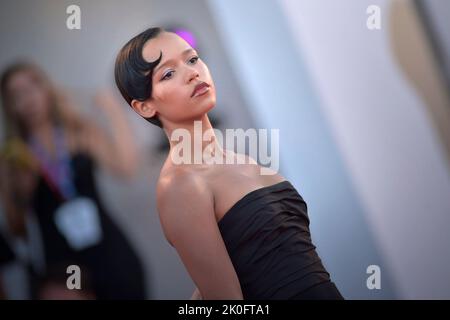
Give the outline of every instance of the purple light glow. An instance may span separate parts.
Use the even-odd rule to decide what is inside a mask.
[[[193,34],[185,29],[177,29],[173,32],[175,33],[185,40],[191,47],[195,49],[196,47],[196,40]]]

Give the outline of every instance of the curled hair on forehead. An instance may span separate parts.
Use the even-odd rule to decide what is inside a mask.
[[[115,64],[115,81],[118,88],[127,103],[131,106],[132,100],[144,101],[152,97],[152,81],[153,71],[160,62],[162,58],[162,51],[159,58],[151,62],[146,61],[143,57],[143,47],[147,41],[155,38],[165,30],[158,27],[154,27],[146,30],[129,40],[118,53]],[[162,128],[162,124],[157,116],[145,119],[154,124]]]

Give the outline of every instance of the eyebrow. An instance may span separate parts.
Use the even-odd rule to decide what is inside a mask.
[[[174,59],[169,59],[155,68],[153,74],[156,74],[159,70],[160,69],[166,65],[172,62],[173,62]],[[194,52],[196,51],[192,48],[189,48],[185,50],[181,53],[181,56],[183,56],[190,52]]]

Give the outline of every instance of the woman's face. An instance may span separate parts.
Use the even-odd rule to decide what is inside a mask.
[[[49,115],[50,107],[48,90],[44,86],[31,71],[21,70],[11,76],[7,84],[7,91],[9,95],[10,105],[12,114],[22,122],[28,128],[48,119],[49,119]]]
[[[186,42],[176,34],[168,32],[164,32],[156,38],[149,40],[145,45],[143,49],[143,56],[146,61],[153,61],[157,60],[162,52],[162,58],[159,64],[154,68],[152,79],[152,96],[150,100],[150,108],[155,110],[161,121],[166,125],[170,123],[175,124],[190,123],[194,120],[198,120],[207,112],[215,106],[216,100],[216,96],[214,84],[209,71],[205,64],[198,56],[197,52]],[[208,91],[201,95],[191,96],[195,88],[200,82],[205,82],[210,86]]]

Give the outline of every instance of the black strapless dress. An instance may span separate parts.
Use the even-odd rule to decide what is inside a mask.
[[[252,191],[239,200],[224,216],[218,223],[219,228],[240,282],[244,299],[254,300],[321,299],[343,299],[322,263],[311,240],[306,203],[289,181],[283,181],[279,183]]]

